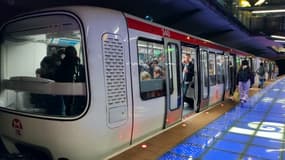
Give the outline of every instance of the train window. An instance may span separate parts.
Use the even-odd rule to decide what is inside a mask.
[[[138,54],[140,82],[140,94],[142,99],[145,100],[153,98],[158,97],[164,96],[166,93],[165,85],[166,57],[164,51],[164,49],[163,42],[153,41],[143,39],[139,39],[137,43],[138,49]]]
[[[169,73],[168,71],[168,73],[170,89],[169,90],[170,94],[172,94],[174,90],[174,88],[177,88],[177,83],[174,83],[172,82],[175,81],[177,82],[177,78],[178,78],[177,74],[179,70],[179,68],[175,66],[178,61],[179,52],[177,44],[173,43],[168,43],[167,46],[167,53],[168,57],[167,61],[168,65],[167,65]],[[178,108],[180,106],[178,105],[170,105],[170,110],[174,110]]]
[[[229,90],[230,88],[230,74],[231,74],[229,70],[230,66],[228,53],[226,53],[226,55],[224,57],[225,62],[224,63],[225,73],[227,74],[224,75],[225,81],[225,90]]]
[[[235,87],[235,80],[236,74],[235,69],[234,56],[230,55],[229,58],[229,69],[228,67],[229,73],[228,72],[229,78],[229,85],[231,93],[233,93],[233,91]]]
[[[212,86],[216,85],[216,68],[215,70],[216,66],[215,55],[213,52],[210,52],[209,55],[209,77],[210,81],[209,82],[210,86]]]
[[[209,98],[208,97],[208,77],[209,79],[208,74],[208,52],[206,50],[202,50],[201,55],[201,79],[202,77],[201,82],[202,80],[201,84],[203,84],[203,99]]]
[[[224,55],[216,54],[216,70],[217,84],[221,84],[224,83],[224,79],[225,67],[225,62]]]
[[[242,60],[242,57],[238,56],[236,56],[236,67],[237,65],[236,70],[238,72],[240,68]]]
[[[176,75],[177,75],[177,70],[178,68],[176,67],[177,59],[178,54],[179,56],[178,48],[177,44],[171,43],[170,43],[167,45],[168,49],[168,60],[167,60],[169,65],[168,66],[169,71],[170,85],[170,93],[173,93],[173,82],[174,78],[176,81],[177,77],[178,76],[174,77],[173,78],[173,74]],[[175,68],[176,70],[173,69]]]
[[[75,19],[66,15],[46,15],[36,17],[28,18],[12,22],[5,26],[2,31],[1,52],[1,82],[0,107],[4,108],[27,113],[40,115],[62,117],[66,117],[79,115],[85,109],[87,98],[86,99],[85,70],[81,42],[82,39],[79,25]]]

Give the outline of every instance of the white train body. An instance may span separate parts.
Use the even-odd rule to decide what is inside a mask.
[[[157,49],[156,53],[160,54],[169,43],[180,48],[184,42],[193,45],[197,52],[194,58],[201,60],[200,51],[207,50],[207,54],[219,52],[223,55],[235,57],[234,53],[243,54],[243,53],[220,45],[185,34],[163,26],[150,23],[120,12],[102,8],[78,6],[51,9],[24,15],[9,22],[2,28],[3,38],[1,45],[1,59],[0,132],[1,139],[9,153],[22,153],[30,149],[32,153],[46,156],[50,159],[58,160],[62,158],[73,160],[82,159],[86,160],[103,159],[130,146],[135,143],[181,121],[183,117],[183,104],[180,85],[182,76],[180,64],[181,56],[180,50],[171,49],[179,54],[168,55],[172,61],[166,61],[171,65],[164,70],[166,77],[163,91],[148,92],[150,94],[141,94],[151,89],[142,87],[139,67],[141,63],[138,52],[144,52],[143,47],[153,45],[153,50]],[[84,70],[85,81],[75,82],[58,82],[36,77],[34,72],[40,65],[41,61],[48,53],[51,45],[57,49],[71,45],[79,52],[79,57]],[[202,61],[195,65],[195,84],[192,96],[194,108],[207,107],[219,102],[229,93],[224,84],[212,85],[209,89],[201,87],[199,80]],[[65,109],[58,112],[43,107],[35,102],[31,102],[35,95],[46,96],[51,102],[56,97],[62,101],[62,97],[72,97],[76,101],[78,97],[84,98],[80,102],[80,109],[76,108],[76,112],[68,113],[64,112],[70,104],[63,100]],[[153,80],[153,84],[163,84],[158,81]]]

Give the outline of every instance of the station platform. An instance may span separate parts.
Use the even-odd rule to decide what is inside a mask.
[[[261,90],[255,87],[250,89],[251,96],[247,102],[243,104],[229,100],[194,115],[190,118],[158,135],[147,140],[110,159],[113,160],[191,160],[278,160],[285,160],[285,136],[284,132],[285,124],[285,79],[284,77],[274,81],[269,81],[265,83],[265,88]]]

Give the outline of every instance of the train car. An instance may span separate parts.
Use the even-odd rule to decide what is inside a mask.
[[[102,8],[83,6],[66,6],[68,7],[52,8],[25,14],[17,17],[3,25],[1,29],[1,43],[0,72],[1,76],[0,109],[0,137],[8,153],[41,160],[52,160],[105,159],[166,129],[181,122],[195,113],[221,102],[228,97],[235,86],[235,76],[238,65],[237,61],[249,55],[243,52],[160,25],[117,11]],[[182,64],[184,60],[184,56],[189,56],[188,60],[192,61],[193,73],[192,79],[187,85],[187,91],[183,93],[184,79]]]

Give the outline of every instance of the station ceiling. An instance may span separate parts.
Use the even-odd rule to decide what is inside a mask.
[[[271,59],[285,59],[285,54],[274,49],[283,47],[282,43],[275,42],[269,35],[274,33],[268,28],[248,28],[221,7],[216,0],[144,0],[140,1],[128,0],[43,0],[39,1],[29,0],[0,0],[0,8],[1,12],[0,17],[0,23],[2,23],[14,16],[21,13],[54,6],[73,5],[89,5],[115,9],[143,18],[147,18],[152,21],[172,28],[219,43],[259,56]],[[266,15],[261,16],[262,20],[260,20],[260,14],[254,24],[257,26],[260,25],[264,25],[264,18],[268,23],[273,22],[280,26],[284,25],[284,31],[282,28],[275,32],[279,34],[284,32],[285,28],[285,13]],[[268,5],[264,7],[281,7],[285,4],[285,0],[266,0],[275,5]],[[244,10],[254,10],[256,7],[249,7]],[[282,17],[284,21],[279,21]]]

